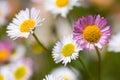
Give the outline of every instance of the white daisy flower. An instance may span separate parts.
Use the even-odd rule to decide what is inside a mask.
[[[7,28],[8,32],[7,30],[8,36],[11,36],[9,37],[14,39],[14,40],[19,37],[29,38],[27,37],[31,34],[29,33],[33,33],[33,30],[37,27],[41,26],[44,20],[44,18],[41,18],[40,15],[40,10],[34,8],[30,9],[27,8],[26,10],[22,10],[15,16],[17,17],[13,19],[12,23],[9,24]]]
[[[56,15],[60,14],[62,17],[66,17],[66,16],[68,13],[73,7],[74,6],[78,6],[79,5],[78,1],[80,0],[46,0],[45,5],[46,10],[50,11],[54,14]]]
[[[73,38],[72,34],[71,36],[65,37],[59,42],[57,42],[53,49],[52,53],[54,53],[52,55],[54,59],[55,62],[57,63],[62,62],[66,67],[67,63],[70,63],[72,59],[73,60],[76,60],[74,59],[78,58],[79,51],[83,49],[79,48],[81,47],[77,45],[79,44],[75,44],[77,43],[71,38]]]
[[[33,73],[32,68],[32,63],[30,59],[25,59],[17,61],[15,63],[11,64],[10,69],[12,75],[12,79],[10,80],[29,80],[29,79],[32,75],[32,71]]]
[[[1,66],[0,69],[0,80],[11,80],[11,76],[12,77],[10,70],[9,72],[9,65],[5,66]],[[9,76],[9,77],[8,78],[8,76]]]
[[[9,8],[8,3],[6,0],[1,0],[0,3],[0,25],[4,25],[6,22],[6,17],[9,12]]]
[[[48,75],[42,80],[63,80],[61,79],[56,76],[52,74]]]
[[[16,49],[15,47],[11,53],[10,57],[10,61],[13,62],[17,60],[22,59],[25,55],[26,50],[24,46],[22,45],[18,45],[17,47],[16,45]]]
[[[78,80],[78,73],[75,69],[71,68],[72,69],[65,67],[59,67],[61,68],[56,68],[58,69],[53,70],[51,74],[55,74],[60,77],[63,79],[61,80]],[[80,80],[80,79],[79,78],[79,80]]]
[[[115,34],[117,35],[112,36],[109,42],[108,47],[108,51],[120,52],[120,33]]]

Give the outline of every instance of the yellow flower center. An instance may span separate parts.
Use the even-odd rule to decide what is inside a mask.
[[[72,80],[68,77],[64,77],[63,80]]]
[[[89,42],[91,43],[95,43],[99,41],[97,40],[99,40],[101,36],[101,32],[99,28],[97,26],[93,25],[94,26],[88,26],[84,29],[83,34],[84,39]]]
[[[67,6],[69,4],[69,0],[56,0],[56,6],[61,7]]]
[[[4,80],[4,77],[1,73],[0,76],[0,80]]]
[[[31,29],[35,27],[35,21],[31,19],[27,20],[25,20],[20,26],[20,31],[23,32],[29,32],[30,30]]]
[[[27,73],[26,67],[22,66],[23,67],[19,67],[15,72],[14,75],[17,80],[21,79],[25,77]]]
[[[2,61],[8,58],[9,54],[9,52],[7,50],[3,49],[4,50],[0,50],[0,61]]]
[[[66,57],[69,56],[71,56],[73,53],[75,49],[75,46],[71,43],[64,45],[64,47],[62,49],[62,55]]]

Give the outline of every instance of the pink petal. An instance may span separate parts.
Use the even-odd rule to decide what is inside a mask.
[[[106,44],[108,43],[108,40],[103,38],[102,37],[99,41],[100,43],[105,45]]]
[[[89,15],[87,16],[86,17],[86,21],[88,25],[92,25],[93,23],[93,16]]]
[[[86,17],[82,17],[80,20],[80,24],[84,27],[83,28],[87,26],[87,24],[85,18]]]
[[[103,29],[101,30],[102,34],[103,32],[111,30],[111,26],[108,26]]]
[[[83,44],[81,44],[81,46],[84,50],[85,49],[87,48],[87,44],[88,44],[85,40]]]
[[[100,15],[97,15],[95,19],[94,24],[97,26],[99,26],[99,22],[100,24],[101,19]]]
[[[83,28],[78,25],[74,25],[74,30],[73,31],[77,33],[82,33],[83,32]]]
[[[100,49],[102,50],[102,46],[99,42],[94,45],[96,46]]]
[[[79,39],[75,42],[78,43],[80,45],[84,44],[86,42],[82,39]]]
[[[91,44],[90,43],[89,50],[94,50],[94,46],[95,45]]]
[[[74,35],[73,33],[73,39],[82,39],[83,38],[79,33],[75,33]]]
[[[100,29],[104,28],[108,22],[106,19],[102,19],[99,24],[98,27],[99,25]]]

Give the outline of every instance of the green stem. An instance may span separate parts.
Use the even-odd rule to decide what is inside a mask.
[[[32,34],[35,39],[39,44],[39,45],[43,47],[43,49],[49,52],[49,50],[40,42],[35,33]]]
[[[93,78],[90,72],[86,66],[85,65],[81,58],[80,57],[78,58],[82,66],[85,70],[90,79],[91,80],[93,80]]]
[[[95,46],[94,46],[98,56],[98,80],[101,80],[101,56],[99,51],[97,47]]]

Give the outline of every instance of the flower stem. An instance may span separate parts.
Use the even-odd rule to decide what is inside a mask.
[[[101,80],[101,56],[99,51],[97,47],[95,46],[94,46],[98,56],[98,80]]]
[[[82,66],[85,70],[90,79],[91,80],[93,80],[93,78],[90,72],[87,67],[86,67],[84,63],[80,57],[79,55],[79,58],[78,58]]]
[[[49,50],[40,42],[35,33],[32,34],[33,36],[40,46],[42,46],[43,49],[49,52]]]

